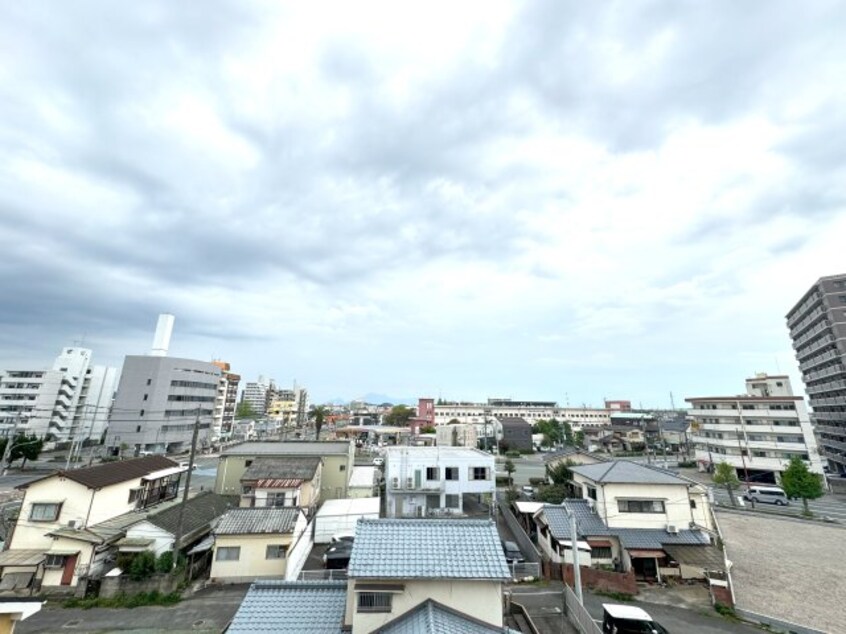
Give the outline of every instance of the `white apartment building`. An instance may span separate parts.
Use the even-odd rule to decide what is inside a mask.
[[[686,398],[691,407],[689,414],[696,460],[701,471],[709,470],[711,466],[725,461],[735,468],[741,481],[748,477],[751,483],[777,483],[792,457],[797,456],[806,462],[813,473],[823,474],[822,463],[806,405],[802,397],[794,396],[789,378],[783,375],[773,376],[760,374],[746,380],[746,394],[735,396]]]
[[[70,347],[63,349],[54,362],[51,370],[12,370],[0,371],[0,423],[4,429],[4,435],[12,433],[13,425],[18,424],[18,431],[60,441],[72,440],[99,439],[105,430],[117,383],[117,368],[91,365],[92,353],[90,349]]]
[[[220,368],[221,372],[217,387],[212,418],[212,439],[229,438],[233,431],[238,388],[240,380],[240,375],[231,372],[230,364],[222,361],[213,361],[212,364]]]
[[[388,447],[385,454],[386,512],[388,517],[421,517],[460,514],[464,512],[465,496],[471,496],[479,500],[486,496],[493,496],[495,492],[495,464],[493,455],[475,449],[452,447]]]
[[[274,381],[263,376],[259,376],[258,381],[254,382],[247,382],[244,387],[241,397],[241,402],[248,402],[257,416],[263,416],[266,412],[268,404],[267,400],[268,392],[274,385]]]

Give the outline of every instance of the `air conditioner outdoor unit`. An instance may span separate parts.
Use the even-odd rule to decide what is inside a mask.
[[[67,527],[72,528],[77,528],[77,526],[81,523],[80,520],[69,520],[67,523]]]
[[[408,478],[407,479],[407,483],[406,488],[410,488],[409,489],[413,488],[414,483],[414,479],[410,477]]]
[[[679,533],[679,529],[678,525],[674,524],[667,524],[666,529],[667,533],[672,534],[677,534]]]
[[[392,480],[392,488],[396,489],[399,488],[399,478],[397,477],[393,477]]]

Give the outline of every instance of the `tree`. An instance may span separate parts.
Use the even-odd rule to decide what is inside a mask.
[[[516,467],[511,459],[507,459],[504,464],[504,470],[508,473],[509,481],[509,487],[513,487],[513,473],[516,471]]]
[[[548,447],[555,445],[561,442],[562,434],[562,430],[558,421],[554,419],[550,420],[541,420],[534,426],[534,430],[536,433],[543,434],[542,445]]]
[[[583,431],[580,430],[575,433],[574,438],[574,445],[577,447],[584,447],[585,439],[585,435]]]
[[[429,434],[436,433],[436,429],[435,427],[431,425],[426,425],[428,426],[425,426],[420,429],[420,433],[427,434]]]
[[[36,460],[41,452],[43,445],[43,440],[35,435],[28,436],[22,433],[18,433],[12,441],[12,446],[8,461],[8,465],[19,459],[24,459],[20,468],[24,468],[27,460]],[[8,438],[4,438],[0,440],[0,457],[4,454],[8,442]]]
[[[574,435],[572,429],[572,427],[568,421],[564,421],[562,424],[565,445],[572,446],[574,445]]]
[[[572,481],[572,472],[570,468],[577,465],[572,459],[567,459],[551,466],[547,464],[546,472],[549,479],[553,484],[560,485],[566,485]]]
[[[242,400],[242,401],[238,403],[235,416],[237,418],[252,418],[257,416],[256,412],[250,403]]]
[[[315,427],[315,438],[319,441],[320,432],[325,421],[326,416],[328,412],[325,406],[315,406],[310,410],[308,415],[309,419],[314,421]]]
[[[712,478],[715,484],[725,487],[733,506],[736,506],[736,501],[731,491],[739,487],[740,482],[736,474],[735,468],[724,461],[716,465]]]
[[[567,489],[566,485],[554,484],[546,486],[540,488],[536,496],[536,500],[539,501],[551,504],[561,504],[563,500],[567,497]]]
[[[822,497],[825,493],[821,476],[810,472],[804,462],[798,457],[792,457],[786,470],[782,473],[781,480],[782,487],[789,498],[801,498],[804,506],[803,515],[812,516],[807,501]]]
[[[406,426],[409,424],[409,420],[416,415],[415,409],[400,404],[392,407],[389,413],[384,416],[384,424],[391,426]]]

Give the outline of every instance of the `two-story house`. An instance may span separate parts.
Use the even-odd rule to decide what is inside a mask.
[[[388,517],[422,517],[465,513],[465,503],[472,498],[472,503],[491,500],[495,492],[495,463],[492,455],[476,449],[453,447],[388,447],[385,453],[385,478],[386,512]]]
[[[320,582],[262,582],[252,585],[228,631],[232,634],[261,631],[306,631],[398,634],[406,632],[472,632],[482,634],[502,634],[513,631],[504,626],[502,584],[511,579],[494,521],[488,520],[424,519],[418,520],[375,519],[359,521],[346,581]]]
[[[214,491],[221,495],[241,495],[242,491],[241,481],[249,467],[258,459],[300,457],[314,457],[322,459],[319,496],[320,500],[347,498],[350,477],[355,460],[355,447],[353,441],[250,441],[231,446],[222,451],[219,461]]]
[[[283,457],[266,457],[256,458],[246,470],[241,479],[242,489],[240,507],[301,507],[309,513],[319,504],[323,463],[322,458],[315,456],[285,456]]]
[[[143,511],[161,502],[176,499],[182,473],[186,470],[173,461],[161,456],[151,456],[54,473],[19,486],[25,493],[19,516],[13,531],[9,550],[0,555],[0,565],[4,576],[10,573],[30,573],[43,586],[75,586],[80,575],[89,573],[103,551],[98,537],[66,544],[59,536],[62,531],[80,532],[133,511]]]

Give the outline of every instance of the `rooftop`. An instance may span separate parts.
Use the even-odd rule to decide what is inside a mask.
[[[228,634],[237,634],[292,632],[307,634],[341,634],[345,610],[347,585],[345,581],[260,581],[252,584],[227,630]]]
[[[300,513],[299,507],[285,507],[283,508],[239,508],[229,510],[221,519],[214,532],[218,535],[262,534],[279,533],[277,534],[292,533]]]
[[[213,521],[224,514],[234,505],[230,499],[209,491],[200,493],[194,497],[187,500],[183,515],[183,537],[189,537],[196,531],[206,528],[210,529]],[[179,504],[160,510],[153,509],[147,519],[150,523],[174,535],[176,534],[179,515]]]
[[[250,441],[228,447],[221,452],[221,456],[237,455],[252,456],[262,455],[275,456],[300,455],[304,456],[347,455],[350,449],[350,441]]]
[[[504,627],[498,627],[469,616],[431,599],[428,599],[410,610],[402,614],[375,631],[375,634],[440,634],[444,633],[457,634],[502,634],[514,631]]]
[[[348,485],[350,488],[367,487],[373,487],[376,482],[376,467],[368,466],[354,466],[350,478]]]
[[[360,519],[356,528],[356,539],[348,569],[349,576],[355,578],[376,578],[477,579],[505,581],[511,577],[501,546],[495,523],[491,520],[443,519]]]
[[[690,485],[690,481],[658,468],[625,460],[616,460],[608,462],[570,467],[571,472],[590,479],[596,482],[624,484],[679,484]]]
[[[386,456],[397,455],[405,453],[412,456],[435,457],[439,455],[454,456],[459,456],[463,455],[468,456],[483,457],[491,460],[495,460],[493,455],[475,448],[446,446],[420,447],[406,447],[394,446],[385,448]]]
[[[497,421],[499,422],[501,426],[510,427],[520,428],[525,427],[531,427],[531,424],[525,419],[521,417],[497,417]]]
[[[133,481],[156,471],[178,467],[178,463],[163,456],[148,456],[139,458],[106,463],[90,467],[70,470],[61,470],[18,486],[17,489],[25,489],[34,483],[53,477],[65,478],[79,483],[91,489],[100,489],[111,485],[129,481]]]
[[[246,470],[241,479],[243,481],[268,480],[304,481],[313,479],[321,462],[321,458],[317,456],[283,456],[279,457],[266,457],[256,458]]]

